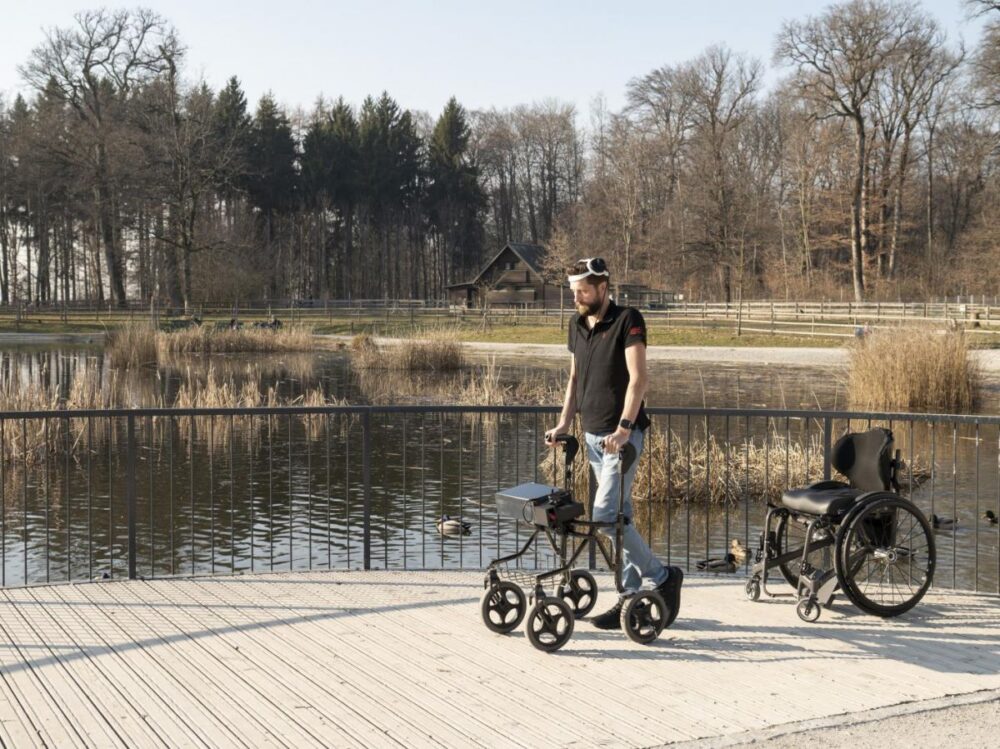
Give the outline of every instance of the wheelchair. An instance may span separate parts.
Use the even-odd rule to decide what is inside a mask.
[[[849,481],[822,481],[803,488],[785,490],[778,505],[768,502],[767,515],[745,591],[748,600],[787,595],[768,591],[768,573],[777,568],[782,578],[795,589],[796,612],[803,621],[816,622],[823,608],[829,609],[839,591],[864,612],[881,617],[895,617],[916,606],[931,585],[937,559],[932,528],[921,511],[910,501],[900,495],[897,477],[903,465],[898,450],[893,453],[893,435],[890,429],[878,428],[862,433],[847,433],[834,444],[831,465]]]
[[[622,540],[625,526],[629,521],[624,514],[624,475],[637,457],[634,446],[626,444],[619,455],[619,493],[617,518],[611,522],[584,520],[585,508],[568,489],[534,483],[523,484],[496,492],[497,511],[500,516],[533,526],[533,532],[521,548],[514,553],[494,560],[488,566],[483,585],[485,590],[480,601],[480,611],[485,627],[497,634],[509,634],[526,618],[525,634],[532,646],[544,652],[555,652],[572,638],[575,620],[586,616],[596,604],[598,591],[596,580],[588,570],[573,567],[586,549],[597,548],[614,574],[616,591],[622,595]],[[622,629],[630,639],[640,645],[654,642],[665,627],[671,613],[659,591],[640,590],[627,598],[621,614]],[[542,538],[546,539],[559,565],[554,569],[543,571],[528,570],[513,566]],[[571,487],[573,460],[579,450],[579,442],[570,435],[559,435],[555,441],[563,444],[565,455],[564,486]],[[600,537],[601,533],[614,534],[614,551],[610,554]],[[547,583],[556,586],[552,596],[546,592]],[[569,538],[578,540],[575,550],[569,547]]]

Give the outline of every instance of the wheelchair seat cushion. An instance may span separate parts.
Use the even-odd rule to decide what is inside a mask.
[[[856,499],[865,492],[859,489],[852,488],[839,482],[824,482],[809,487],[785,490],[782,495],[782,505],[792,511],[818,515],[838,516],[844,513],[854,505]]]

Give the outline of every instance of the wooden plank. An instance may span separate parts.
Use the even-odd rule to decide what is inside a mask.
[[[488,633],[479,618],[480,572],[372,572],[291,573],[44,587],[4,592],[0,615],[0,738],[5,744],[24,746],[129,745],[252,745],[563,746],[637,746],[722,735],[1000,687],[1000,652],[995,647],[1000,601],[991,597],[933,591],[911,614],[887,622],[840,603],[812,626],[799,622],[789,601],[747,602],[736,579],[688,578],[680,620],[650,647],[634,645],[619,632],[600,632],[579,621],[573,638],[559,654],[546,655],[533,650],[520,631],[508,637]],[[597,577],[603,592],[610,582],[606,575]]]
[[[83,682],[91,693],[98,695],[104,706],[105,717],[128,745],[148,730],[144,727],[131,725],[138,720],[152,724],[149,728],[163,745],[174,747],[207,745],[182,717],[191,706],[185,706],[161,687],[163,680],[154,681],[140,677],[130,658],[123,655],[121,651],[141,648],[140,644],[110,637],[116,626],[105,610],[93,605],[78,592],[81,586],[55,586],[32,590],[38,612],[47,614],[58,629],[61,637],[72,641],[75,655],[71,665],[80,671]]]
[[[483,745],[492,745],[499,741],[524,746],[515,737],[496,728],[507,718],[492,718],[492,711],[485,713],[463,712],[464,719],[456,726],[453,716],[456,705],[439,694],[440,688],[424,683],[428,675],[427,669],[417,668],[415,672],[411,667],[422,662],[411,651],[398,648],[396,643],[383,637],[373,638],[369,627],[357,625],[354,617],[345,616],[325,620],[327,624],[339,623],[343,626],[324,628],[322,638],[299,643],[305,655],[319,662],[334,655],[338,662],[353,666],[355,677],[367,672],[373,680],[363,681],[374,703],[379,692],[394,695],[386,705],[386,709],[400,711],[405,720],[423,726],[432,740],[451,746],[462,746],[471,742]],[[288,616],[299,620],[297,628],[309,632],[315,622],[308,616],[289,607]],[[270,585],[253,594],[253,598],[276,600],[271,592],[275,585]],[[301,589],[296,595],[296,600],[323,601]],[[213,580],[211,586],[238,587],[238,581]],[[337,644],[335,655],[330,652],[329,643]],[[393,644],[389,649],[384,648],[386,641]]]
[[[169,602],[138,598],[135,591],[126,594],[124,602],[115,591],[121,588],[138,587],[127,582],[114,582],[80,587],[80,592],[109,612],[109,624],[127,642],[143,643],[141,649],[156,665],[152,670],[150,660],[143,661],[140,677],[151,678],[150,670],[159,675],[174,674],[180,691],[190,693],[201,707],[193,709],[184,715],[199,735],[208,735],[221,729],[235,735],[237,742],[245,745],[290,746],[289,742],[272,732],[267,721],[273,718],[266,702],[247,692],[241,680],[227,673],[214,658],[206,657],[196,640],[203,636],[196,624],[188,630],[180,630],[163,612]],[[139,668],[135,650],[131,649],[125,655],[133,668]]]
[[[233,633],[232,641],[246,657],[253,659],[261,672],[270,675],[276,690],[294,691],[298,700],[307,703],[320,718],[322,739],[335,735],[330,729],[321,726],[328,721],[335,723],[337,732],[354,737],[354,741],[363,746],[389,743],[400,746],[432,746],[423,730],[399,723],[391,702],[382,706],[374,704],[356,685],[367,677],[366,672],[344,668],[343,658],[330,659],[329,643],[324,651],[302,655],[297,648],[303,623],[314,617],[331,615],[321,601],[312,601],[305,614],[290,616],[278,607],[268,607],[260,597],[252,601],[229,595],[226,588],[214,584],[208,591],[196,579],[172,586],[172,599],[191,602],[191,606],[200,607],[205,624]],[[276,642],[271,632],[273,622],[279,621],[283,629],[281,640]],[[265,610],[269,618],[262,620],[258,614]]]

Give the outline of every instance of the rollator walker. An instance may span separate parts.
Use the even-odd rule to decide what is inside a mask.
[[[527,614],[525,634],[535,648],[548,652],[556,651],[570,641],[576,619],[586,616],[596,604],[598,591],[595,578],[587,569],[573,568],[582,553],[593,546],[597,547],[614,575],[617,593],[622,594],[622,542],[625,525],[630,521],[624,515],[624,476],[636,458],[635,448],[627,443],[619,455],[619,488],[618,511],[614,522],[598,522],[582,519],[585,509],[583,504],[575,500],[571,491],[574,459],[580,448],[578,440],[571,435],[558,435],[554,442],[563,446],[565,463],[564,488],[535,483],[526,483],[496,492],[496,507],[500,516],[530,525],[535,529],[519,551],[492,561],[488,566],[484,582],[485,592],[479,605],[485,626],[495,633],[506,634],[516,629]],[[636,593],[624,603],[621,616],[622,628],[629,638],[640,644],[649,644],[659,636],[668,618],[668,608],[659,591],[649,590]],[[546,571],[526,570],[516,564],[533,546],[543,536],[559,561],[559,567]],[[602,531],[615,534],[613,557],[599,538]],[[546,583],[556,586],[552,595],[546,592]],[[570,538],[579,541],[571,551]]]

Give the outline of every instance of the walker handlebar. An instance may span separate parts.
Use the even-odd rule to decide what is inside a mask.
[[[635,460],[637,455],[636,448],[632,444],[627,442],[619,452],[620,466],[622,475],[628,472]]]
[[[570,466],[579,450],[579,442],[572,434],[561,434],[554,437],[553,444],[564,443],[565,459],[567,466]]]

